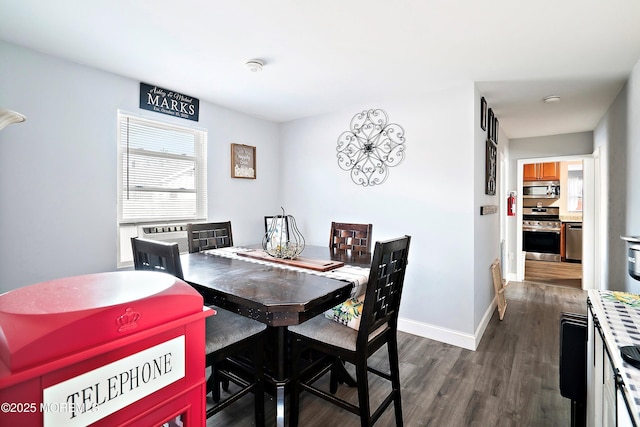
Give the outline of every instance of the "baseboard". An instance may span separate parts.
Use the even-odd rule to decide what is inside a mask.
[[[484,315],[474,334],[469,334],[458,331],[408,319],[398,318],[398,330],[422,337],[453,345],[474,351],[476,350],[492,316],[497,306],[497,302],[494,298]]]
[[[476,330],[475,335],[476,341],[474,351],[478,347],[483,336],[493,315],[496,314],[497,316],[497,297],[494,298],[487,309],[481,321]]]

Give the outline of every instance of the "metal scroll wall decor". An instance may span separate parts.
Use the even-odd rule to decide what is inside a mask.
[[[382,109],[369,109],[357,114],[352,118],[349,131],[344,132],[338,137],[337,154],[339,168],[349,172],[354,183],[366,187],[384,183],[389,175],[389,168],[399,165],[404,159],[405,153],[405,144],[404,129],[396,123],[388,123],[388,115]]]

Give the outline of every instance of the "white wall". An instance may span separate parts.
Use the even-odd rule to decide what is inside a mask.
[[[281,157],[287,160],[282,165],[281,193],[285,209],[296,217],[308,243],[327,245],[331,221],[372,223],[374,241],[408,234],[412,236],[410,260],[400,312],[405,330],[465,346],[473,335],[490,302],[488,294],[490,261],[498,255],[498,214],[479,219],[479,204],[488,204],[484,196],[478,198],[478,192],[484,193],[484,138],[478,139],[476,132],[479,98],[472,84],[433,94],[427,99],[409,100],[404,102],[362,105],[328,115],[289,122],[281,126]],[[348,128],[354,114],[370,108],[381,108],[387,112],[391,122],[400,124],[406,132],[406,157],[403,163],[391,169],[388,180],[382,185],[364,188],[351,182],[349,173],[340,169],[337,162],[336,148],[339,135]],[[476,303],[476,289],[479,285],[481,296]],[[481,277],[477,277],[476,265],[479,261]],[[489,252],[485,246],[486,240],[491,240]],[[489,198],[489,203],[495,204],[494,198]]]
[[[481,335],[493,312],[487,312],[487,308],[491,306],[495,298],[495,294],[490,267],[494,260],[500,256],[500,216],[504,214],[505,207],[501,203],[501,199],[506,199],[506,194],[500,194],[504,177],[500,175],[500,158],[504,158],[509,142],[504,133],[499,131],[497,142],[498,155],[496,167],[497,183],[495,195],[485,195],[486,177],[486,147],[487,133],[480,128],[480,101],[481,95],[476,88],[474,98],[474,153],[474,208],[473,213],[474,225],[474,277],[475,281],[474,292],[474,327],[483,329],[475,333]],[[480,208],[485,205],[498,206],[499,210],[497,214],[480,215]]]
[[[232,219],[235,243],[244,244],[258,241],[263,231],[262,211],[256,212],[256,206],[263,206],[268,213],[281,204],[277,201],[279,172],[278,129],[276,124],[225,109],[200,100],[200,122],[192,122],[138,109],[139,81],[133,80],[72,63],[0,42],[0,106],[21,112],[27,116],[26,122],[9,126],[0,132],[0,292],[54,278],[112,270],[116,269],[116,111],[122,109],[155,119],[208,129],[208,162],[209,218],[213,220]],[[232,142],[257,146],[257,180],[230,179],[230,146]]]
[[[232,219],[236,244],[256,243],[263,233],[263,215],[277,213],[280,205],[296,217],[309,244],[327,245],[330,221],[373,222],[376,241],[406,234],[413,236],[408,275],[401,313],[405,330],[472,349],[476,347],[493,308],[493,294],[489,271],[490,262],[499,255],[499,215],[479,216],[480,205],[498,204],[498,196],[484,196],[485,133],[479,129],[479,94],[472,83],[433,94],[427,98],[358,106],[327,115],[279,125],[225,109],[201,100],[200,121],[195,126],[208,129],[208,152],[209,220]],[[142,111],[138,107],[139,82],[0,42],[0,82],[0,106],[26,114],[26,123],[9,126],[0,133],[0,291],[61,277],[116,269],[116,110],[121,109],[162,120],[191,124],[171,117]],[[405,129],[407,141],[406,160],[399,166],[391,169],[387,183],[367,189],[357,185],[337,166],[336,149],[338,135],[349,128],[351,117],[364,108],[382,108]],[[257,180],[230,179],[229,144],[234,142],[257,146]]]
[[[605,289],[619,290],[640,294],[640,283],[629,276],[627,272],[626,254],[627,248],[625,242],[620,239],[621,235],[640,235],[640,195],[637,190],[637,184],[640,180],[640,171],[638,167],[640,160],[640,84],[640,62],[638,62],[632,71],[627,84],[623,87],[594,132],[595,146],[600,150],[603,186],[601,190],[604,203],[600,211],[602,219],[600,225],[602,251],[601,266]]]

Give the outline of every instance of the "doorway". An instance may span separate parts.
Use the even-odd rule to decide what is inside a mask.
[[[524,207],[518,210],[516,233],[516,253],[519,254],[516,264],[516,281],[528,281],[584,289],[594,289],[595,235],[594,156],[588,155],[569,156],[532,159],[521,159],[517,161],[517,173],[518,205]],[[523,250],[523,217],[522,213],[525,206],[531,207],[533,202],[537,206],[563,206],[560,218],[562,226],[562,262],[549,262],[544,260],[530,259]],[[524,180],[524,165],[543,163],[557,162],[565,168],[562,172],[564,177],[560,187],[561,200],[543,200],[523,197],[522,191]],[[581,225],[580,238],[583,243],[582,254],[578,259],[567,259],[565,250],[566,246],[566,228],[568,224]],[[581,174],[582,180],[579,194],[575,195],[577,187],[568,181],[569,165],[581,164]],[[571,166],[571,175],[576,176],[577,166]],[[570,226],[572,239],[575,229]],[[573,250],[571,257],[576,258]],[[571,186],[573,191],[568,192]]]

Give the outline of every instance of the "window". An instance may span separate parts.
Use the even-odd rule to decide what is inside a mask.
[[[118,111],[118,202],[119,246],[118,266],[126,265],[132,259],[130,249],[129,238],[137,235],[137,226],[144,224],[167,224],[179,222],[187,222],[207,218],[206,159],[207,131],[203,130],[167,124],[124,113]]]
[[[582,212],[583,180],[582,162],[576,166],[571,164],[568,166],[567,191],[567,210],[571,212]]]

